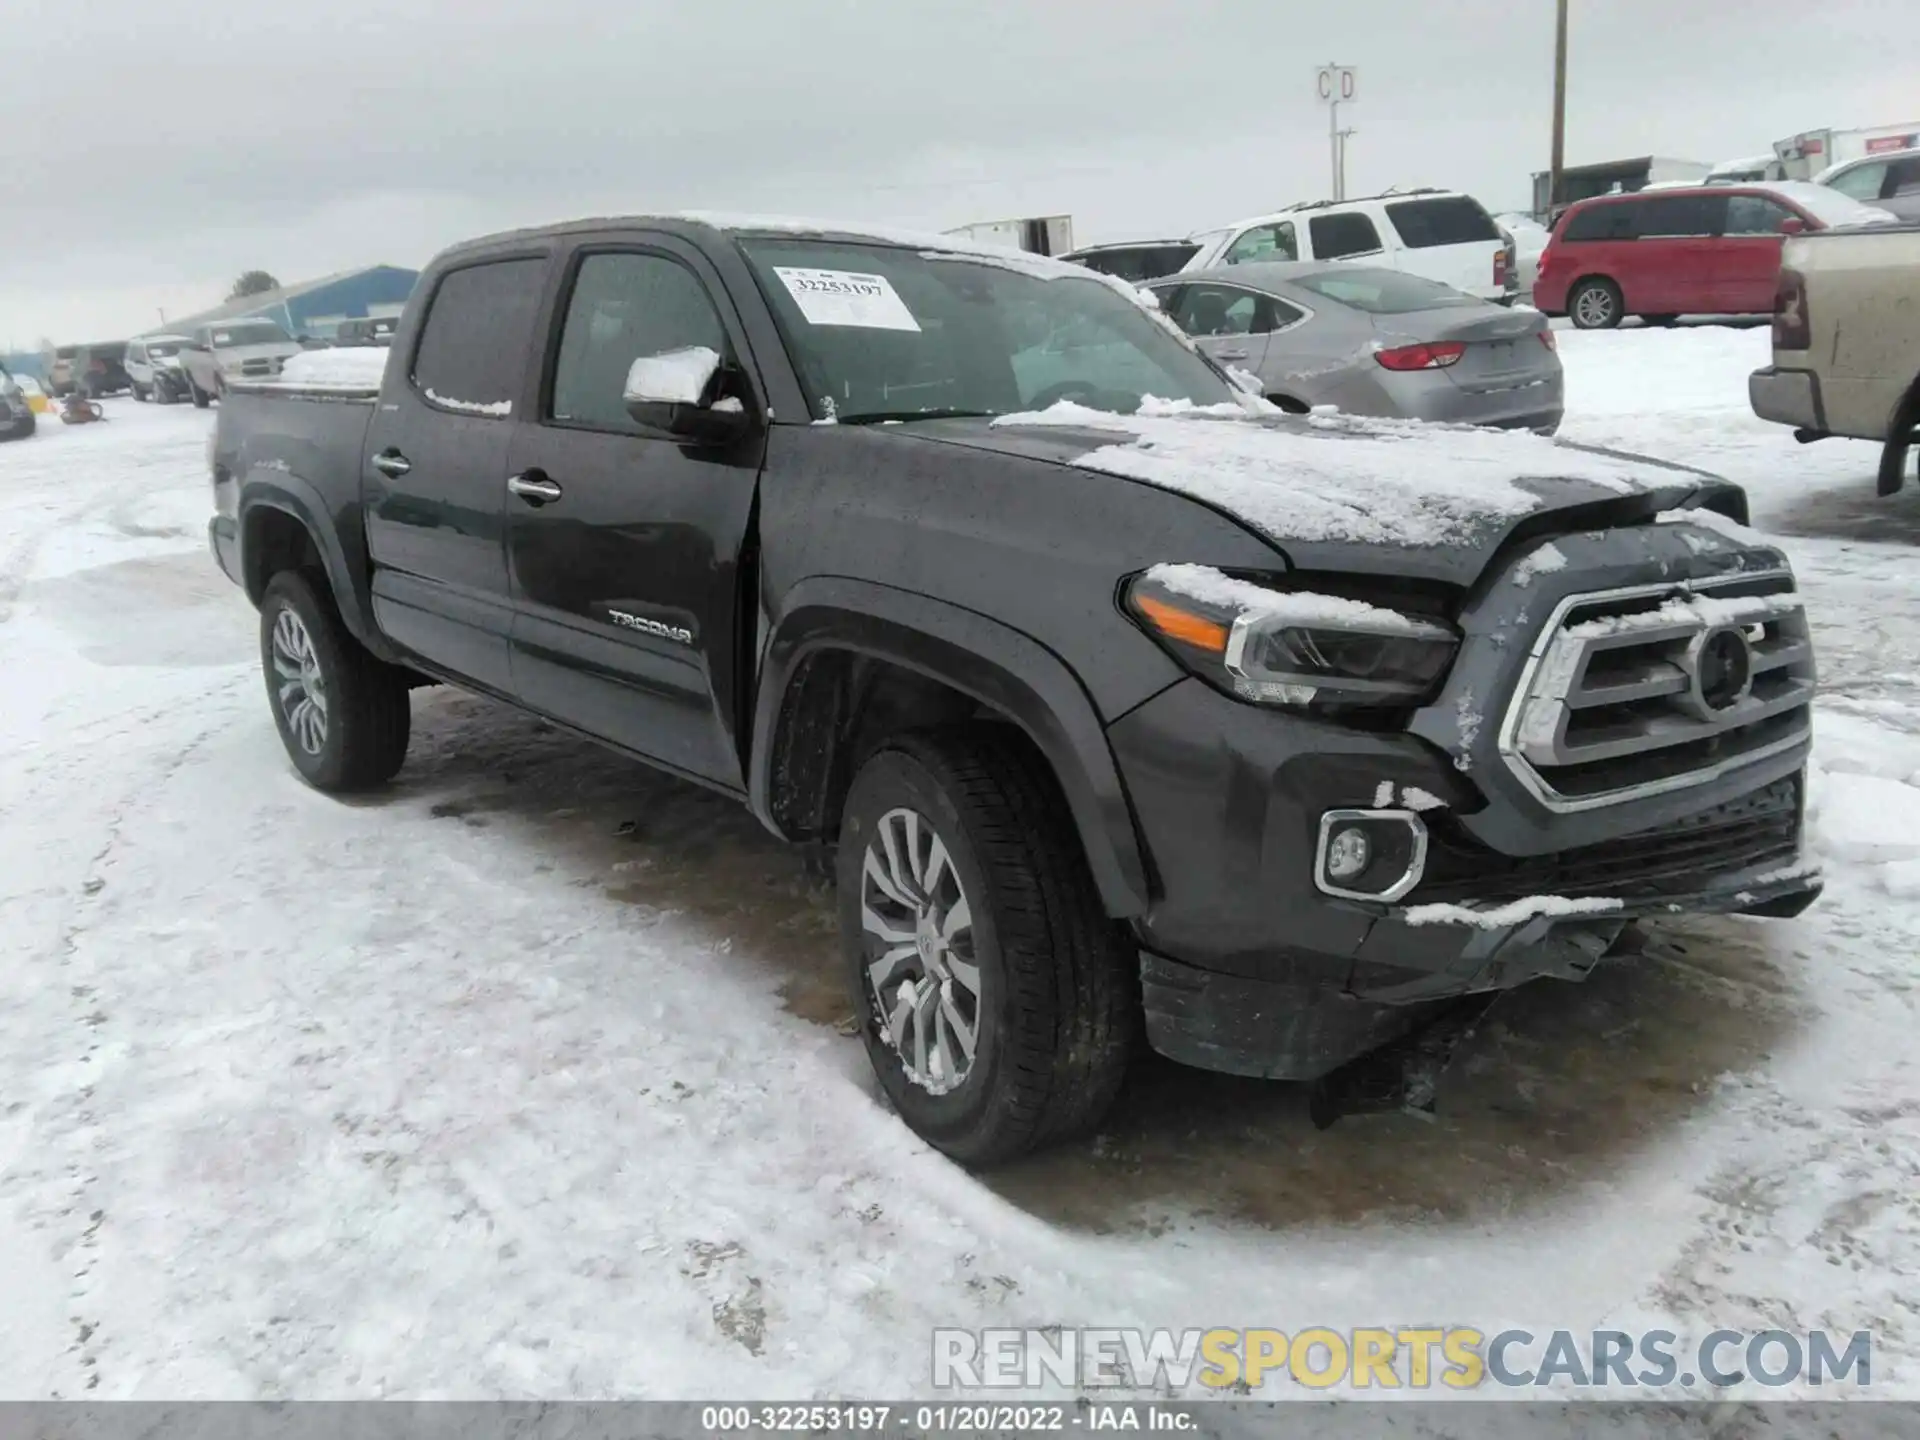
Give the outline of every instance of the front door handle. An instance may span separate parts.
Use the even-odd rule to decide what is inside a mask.
[[[562,487],[537,471],[531,470],[511,477],[506,482],[508,491],[530,505],[537,507],[560,500],[563,495]]]
[[[389,449],[375,455],[371,462],[374,467],[386,476],[397,479],[409,473],[411,469],[411,463],[396,449]]]

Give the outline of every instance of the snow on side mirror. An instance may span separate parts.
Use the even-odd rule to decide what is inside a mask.
[[[629,416],[645,430],[697,444],[723,444],[750,429],[751,421],[747,408],[737,396],[722,395],[724,362],[719,353],[706,346],[690,346],[636,359],[630,366],[622,396]]]
[[[702,405],[721,366],[721,356],[709,347],[691,346],[633,360],[627,375],[623,398],[629,407],[637,404]]]

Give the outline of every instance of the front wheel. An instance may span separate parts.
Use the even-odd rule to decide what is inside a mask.
[[[303,778],[322,791],[343,792],[373,788],[391,779],[404,761],[410,734],[410,703],[405,673],[370,654],[346,629],[324,585],[303,573],[283,570],[268,583],[260,608],[260,641],[263,671],[269,700],[286,752]]]
[[[1121,928],[1106,915],[1056,782],[1040,757],[1017,738],[973,729],[902,735],[874,754],[856,776],[843,813],[837,874],[843,950],[862,1037],[882,1087],[910,1129],[964,1165],[989,1166],[1088,1130],[1103,1117],[1118,1090],[1139,1024],[1136,953]]]
[[[1581,281],[1568,298],[1568,310],[1576,329],[1610,329],[1618,326],[1623,318],[1624,308],[1620,289],[1612,282],[1601,277]]]

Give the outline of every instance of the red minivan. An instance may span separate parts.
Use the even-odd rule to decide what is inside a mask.
[[[1551,315],[1569,315],[1578,329],[1612,328],[1629,314],[1663,324],[1682,314],[1758,314],[1772,311],[1783,236],[1801,231],[1890,220],[1894,217],[1821,185],[1789,182],[1673,188],[1593,198],[1573,203],[1562,215],[1540,259],[1533,297],[1535,307]]]

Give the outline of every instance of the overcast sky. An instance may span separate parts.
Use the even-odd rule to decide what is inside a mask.
[[[1331,58],[1360,68],[1360,100],[1350,108],[1349,192],[1428,183],[1469,189],[1494,210],[1522,207],[1550,149],[1552,0],[763,0],[85,0],[9,0],[0,82],[0,345],[115,338],[220,300],[239,271],[260,266],[289,282],[365,263],[421,264],[442,244],[502,227],[576,215],[695,207],[840,216],[938,228],[1013,215],[1071,213],[1079,243],[1177,234],[1328,193],[1326,115],[1312,91],[1315,66]],[[1572,0],[1568,163],[1650,153],[1710,162],[1758,152],[1802,129],[1920,119],[1911,0]]]

